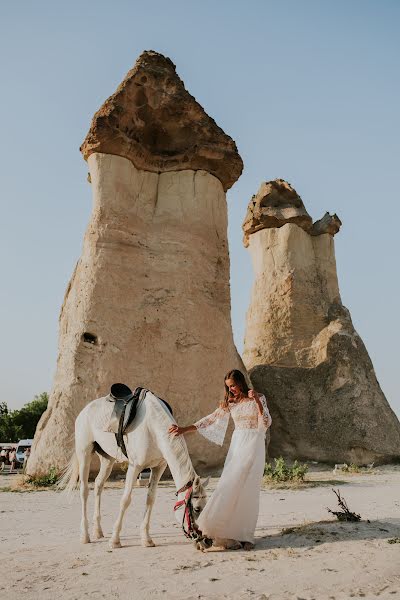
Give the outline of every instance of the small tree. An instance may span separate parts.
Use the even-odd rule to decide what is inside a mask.
[[[48,401],[48,394],[44,392],[39,395],[36,395],[32,401],[24,405],[20,410],[14,411],[13,418],[16,427],[21,433],[20,438],[33,438],[34,436],[37,424],[41,416],[47,407]]]
[[[0,442],[15,442],[19,436],[19,430],[16,429],[15,424],[13,420],[13,413],[9,411],[6,403],[1,401],[0,406]]]
[[[20,410],[9,411],[6,402],[0,402],[0,442],[15,442],[21,439],[33,439],[37,424],[41,416],[47,407],[48,399],[48,394],[44,392],[39,395],[36,395],[32,401],[26,404]]]

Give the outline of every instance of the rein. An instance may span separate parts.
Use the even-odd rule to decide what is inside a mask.
[[[176,494],[178,494],[186,489],[186,493],[184,499],[177,501],[174,506],[174,512],[183,506],[184,508],[182,523],[182,529],[184,533],[187,538],[193,540],[197,540],[202,537],[196,524],[194,519],[193,512],[192,497],[193,491],[193,487],[192,482],[186,485],[183,489],[179,490]]]
[[[186,491],[184,499],[177,501],[174,506],[174,512],[183,506],[184,506],[184,512],[182,522],[182,529],[186,537],[194,542],[197,548],[200,549],[199,543],[204,548],[209,548],[212,544],[212,540],[202,534],[195,522],[193,511],[192,499],[193,489],[193,481],[192,480],[175,493],[177,497],[179,493]]]

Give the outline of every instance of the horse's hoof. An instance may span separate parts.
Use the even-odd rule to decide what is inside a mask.
[[[104,538],[104,535],[102,531],[101,530],[99,531],[93,531],[92,534],[92,538],[97,540],[100,539]]]
[[[141,541],[143,547],[155,547],[155,544],[153,540],[149,538],[150,539],[145,539]]]
[[[208,547],[204,541],[205,540],[200,540],[195,543],[196,549],[201,551],[203,552],[207,551]]]
[[[111,540],[109,544],[110,549],[117,549],[122,547],[121,542],[119,541],[115,541]]]
[[[87,534],[80,536],[80,541],[83,545],[84,544],[90,543],[90,538],[88,534]]]
[[[254,549],[255,547],[254,543],[247,542],[243,542],[242,545],[243,550],[248,551],[250,551]]]

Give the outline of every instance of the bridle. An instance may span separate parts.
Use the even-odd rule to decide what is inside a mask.
[[[191,481],[182,488],[176,492],[176,497],[180,493],[186,491],[184,499],[177,501],[174,506],[174,512],[183,506],[184,506],[183,516],[182,523],[182,529],[184,533],[187,538],[193,540],[197,540],[201,535],[197,526],[194,519],[193,510],[192,498],[193,490],[193,481]]]
[[[191,540],[196,542],[200,540],[205,539],[195,522],[194,515],[194,511],[192,502],[193,492],[193,481],[192,480],[175,493],[177,497],[179,493],[186,491],[184,499],[177,501],[174,506],[174,512],[183,506],[184,506],[182,525],[182,529],[186,537]]]

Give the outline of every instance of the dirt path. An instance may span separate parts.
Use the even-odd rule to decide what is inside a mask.
[[[0,492],[0,532],[2,573],[0,583],[0,596],[2,600],[28,599],[55,600],[163,598],[190,599],[248,598],[278,600],[293,599],[338,600],[346,598],[400,598],[400,543],[389,544],[387,539],[400,538],[400,470],[387,469],[378,474],[340,477],[344,482],[340,488],[351,509],[362,514],[364,521],[357,524],[345,524],[331,519],[325,507],[336,508],[336,501],[329,485],[296,490],[266,490],[262,492],[255,552],[199,553],[184,537],[175,521],[171,510],[175,499],[173,486],[167,482],[160,488],[153,515],[151,532],[157,547],[141,548],[138,535],[139,525],[144,506],[146,490],[142,488],[135,489],[132,504],[128,512],[122,537],[123,549],[109,551],[108,540],[117,513],[121,490],[110,488],[105,491],[103,505],[103,528],[107,538],[84,546],[79,543],[80,502],[76,495],[71,502],[58,492],[48,491],[25,493]],[[333,479],[331,474],[313,474],[314,479]],[[6,486],[11,476],[1,476],[0,486]]]

